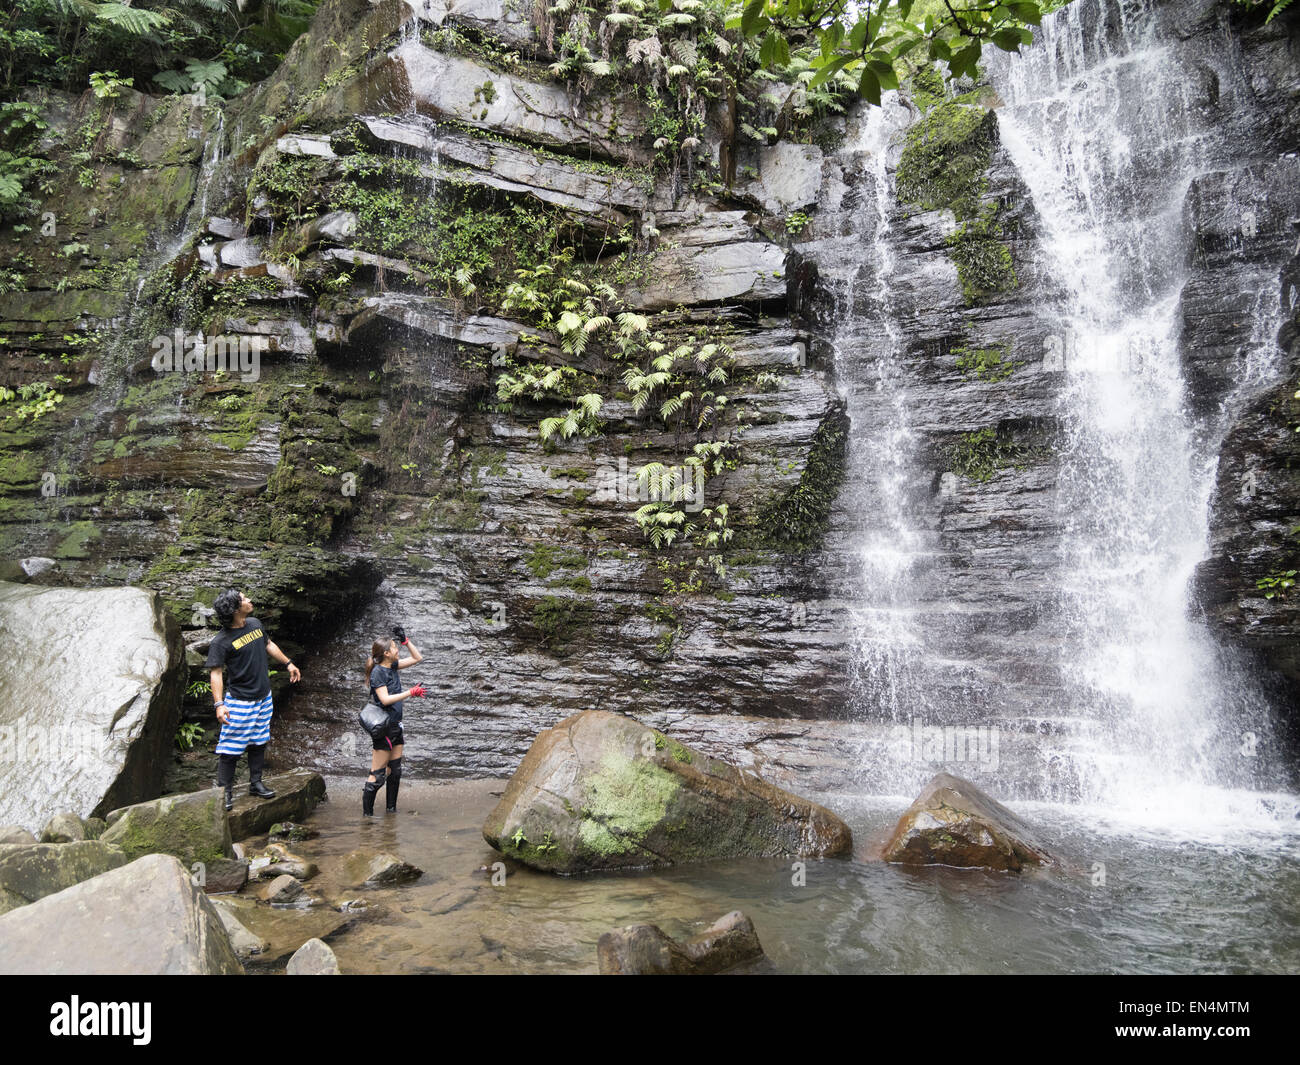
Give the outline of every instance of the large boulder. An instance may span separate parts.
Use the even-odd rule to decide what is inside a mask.
[[[132,859],[151,853],[171,854],[191,867],[196,863],[207,863],[235,857],[220,788],[206,791],[170,796],[112,811],[108,817],[109,826],[101,836],[101,842],[117,845]]]
[[[0,845],[0,913],[5,913],[126,864],[128,859],[119,848],[96,841],[80,841],[60,844]]]
[[[177,625],[155,593],[141,588],[74,589],[0,583],[0,821],[39,831],[52,815],[70,809],[85,817],[158,795],[172,753],[184,683],[184,650]],[[48,655],[32,655],[32,647],[69,646],[79,649],[75,666]]]
[[[900,819],[882,853],[885,861],[912,865],[941,865],[1019,871],[1024,867],[1058,864],[1025,821],[968,781],[944,772],[932,779]]]
[[[721,918],[703,933],[679,944],[654,925],[645,924],[629,926],[602,934],[597,945],[599,971],[601,975],[704,975],[718,973],[763,959],[764,953],[752,923],[741,911],[734,911]]]
[[[852,843],[849,827],[830,811],[674,741],[631,718],[602,711],[584,711],[539,734],[483,828],[484,839],[496,849],[537,869],[567,874],[591,870],[664,865],[731,857],[800,856],[818,858],[850,855]]]
[[[149,855],[27,905],[20,910],[0,916],[0,971],[9,974],[73,975],[240,974],[243,970],[217,912],[177,859],[167,855]],[[64,844],[62,849],[85,844]]]

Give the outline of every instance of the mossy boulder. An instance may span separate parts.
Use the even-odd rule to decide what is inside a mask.
[[[584,711],[539,734],[483,828],[485,841],[501,852],[535,868],[565,875],[593,870],[666,865],[732,857],[840,857],[852,852],[850,828],[832,812],[675,741],[629,717],[598,711]]]
[[[937,774],[903,815],[883,850],[885,861],[911,865],[944,865],[958,867],[980,867],[1017,872],[1024,868],[1059,864],[1025,821],[966,780],[946,773]]]
[[[171,854],[190,867],[195,863],[206,863],[234,857],[230,829],[222,802],[220,788],[186,795],[170,796],[113,811],[108,816],[109,825],[101,837],[102,842],[118,846],[132,859],[148,854]]]
[[[96,841],[0,845],[0,913],[4,913],[126,864],[128,858],[119,848]]]

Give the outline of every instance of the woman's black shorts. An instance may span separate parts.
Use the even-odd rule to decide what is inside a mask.
[[[401,723],[394,725],[390,725],[385,733],[376,738],[372,738],[372,749],[390,751],[395,747],[404,744],[404,735]]]

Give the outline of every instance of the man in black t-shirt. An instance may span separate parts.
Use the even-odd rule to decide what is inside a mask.
[[[287,667],[292,684],[300,681],[300,671],[267,636],[260,621],[252,616],[253,604],[238,588],[229,588],[215,599],[214,609],[223,626],[210,643],[207,659],[217,718],[222,727],[216,750],[219,756],[218,783],[224,790],[224,805],[228,812],[233,806],[233,786],[238,757],[247,750],[250,778],[249,795],[270,799],[276,793],[261,783],[273,709],[269,677],[268,656]],[[229,676],[223,685],[223,666]]]

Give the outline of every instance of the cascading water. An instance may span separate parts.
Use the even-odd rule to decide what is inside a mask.
[[[1076,679],[1071,716],[1087,722],[1069,756],[1077,763],[1082,800],[1130,812],[1147,820],[1237,820],[1255,808],[1253,800],[1221,789],[1272,783],[1270,707],[1244,670],[1223,662],[1208,634],[1189,614],[1188,589],[1195,566],[1207,554],[1208,514],[1223,416],[1199,423],[1189,409],[1179,344],[1180,296],[1189,239],[1182,207],[1192,179],[1230,162],[1217,152],[1212,115],[1197,107],[1189,71],[1154,34],[1154,3],[1110,3],[1097,19],[1079,3],[1045,23],[1042,42],[1019,62],[1001,65],[995,80],[1008,104],[998,112],[1002,141],[1028,186],[1045,229],[1043,250],[1065,294],[1043,368],[1059,371],[1058,416],[1063,430],[1058,505],[1062,518],[1059,617],[1066,668]],[[1240,358],[1238,392],[1268,377],[1275,354],[1277,322],[1264,320]]]
[[[852,151],[862,160],[863,179],[846,212],[854,238],[846,256],[851,272],[844,280],[836,319],[835,356],[850,422],[861,429],[852,435],[849,452],[851,509],[872,519],[861,527],[857,560],[860,584],[875,594],[856,603],[852,614],[858,653],[853,663],[858,697],[872,700],[879,715],[900,722],[916,709],[915,698],[924,691],[915,674],[923,645],[907,599],[922,541],[911,505],[917,441],[910,420],[899,328],[891,313],[891,281],[895,265],[891,240],[892,179],[887,164],[890,145],[911,116],[893,91],[865,114]]]
[[[1193,70],[1160,33],[1158,0],[1081,0],[1044,22],[1040,40],[1026,55],[994,64],[1001,143],[1028,189],[1038,218],[1041,269],[1060,296],[1032,310],[1049,334],[1038,367],[1054,394],[1048,409],[1058,427],[1051,546],[1024,563],[1044,579],[1033,609],[1043,654],[1020,674],[982,665],[980,645],[956,645],[962,607],[950,601],[962,578],[930,579],[943,547],[933,532],[941,519],[923,444],[937,395],[895,310],[899,240],[888,159],[908,116],[892,95],[865,117],[857,143],[859,182],[849,226],[858,237],[838,316],[837,364],[852,422],[850,500],[857,527],[861,596],[854,613],[858,704],[862,718],[890,725],[989,725],[1001,733],[1002,765],[990,774],[919,755],[915,743],[872,739],[863,751],[863,786],[872,793],[908,793],[937,768],[949,768],[1016,800],[1065,799],[1115,819],[1171,828],[1293,825],[1298,801],[1285,793],[1271,706],[1246,666],[1212,639],[1189,602],[1190,580],[1208,548],[1208,514],[1219,450],[1231,411],[1278,374],[1276,272],[1258,268],[1256,317],[1237,354],[1231,386],[1218,409],[1194,408],[1184,376],[1180,301],[1192,239],[1183,207],[1196,177],[1238,165]],[[1242,78],[1226,68],[1216,73],[1216,91],[1236,92]]]

